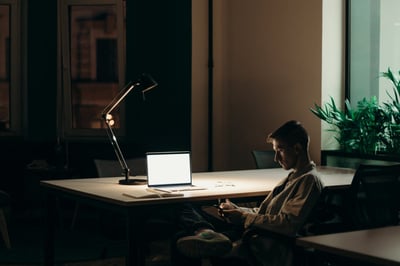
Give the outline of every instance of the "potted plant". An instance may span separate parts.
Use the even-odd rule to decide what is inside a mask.
[[[392,118],[391,122],[388,128],[388,131],[390,136],[391,144],[389,147],[388,151],[393,153],[400,154],[400,98],[399,100],[400,92],[400,79],[396,77],[393,73],[389,67],[386,73],[382,71],[381,76],[389,80],[393,87],[393,96],[388,94],[391,101],[392,102],[384,103],[386,107]],[[398,71],[398,76],[400,76],[400,71]]]
[[[323,106],[315,105],[311,110],[318,118],[333,126],[330,130],[336,133],[335,137],[339,144],[342,151],[349,152],[354,152],[362,154],[375,154],[378,152],[382,152],[400,153],[400,103],[399,99],[400,89],[400,82],[389,68],[387,72],[382,72],[381,76],[390,80],[393,86],[394,94],[390,98],[390,102],[379,104],[376,96],[372,96],[369,100],[365,98],[357,103],[357,108],[353,109],[348,99],[345,100],[344,110],[339,109],[332,96],[330,101]]]

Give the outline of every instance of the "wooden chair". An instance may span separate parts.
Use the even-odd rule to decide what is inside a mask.
[[[274,161],[275,153],[273,150],[253,150],[252,153],[253,158],[258,169],[274,168],[278,168],[280,167],[279,163],[278,163]]]
[[[10,203],[10,198],[9,194],[3,191],[0,191],[0,231],[2,235],[3,240],[5,244],[6,248],[10,249],[11,247],[11,243],[10,241],[8,229],[6,215],[6,209],[9,207]]]

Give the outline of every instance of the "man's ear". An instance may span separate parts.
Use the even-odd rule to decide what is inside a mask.
[[[296,154],[301,153],[302,149],[302,147],[300,143],[296,143],[294,146],[294,151],[295,149]]]

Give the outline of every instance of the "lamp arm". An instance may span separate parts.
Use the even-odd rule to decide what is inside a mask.
[[[145,93],[150,90],[157,86],[158,84],[150,75],[146,74],[142,74],[141,78],[134,82],[130,81],[122,90],[120,90],[117,94],[112,100],[105,108],[102,113],[103,116],[111,113],[119,104],[134,88],[139,87],[144,87],[141,89],[143,100],[145,97]]]
[[[105,108],[102,113],[103,118],[106,119],[105,116],[111,113],[119,104],[130,92],[133,89],[138,85],[139,85],[139,83],[135,83],[129,82],[122,90],[118,92],[118,93],[112,100]]]
[[[125,180],[127,183],[130,175],[130,170],[123,155],[119,145],[117,139],[107,118],[107,114],[106,114],[102,116],[107,126],[107,134],[111,143],[113,147],[118,160],[123,171],[123,173],[125,177]]]
[[[102,113],[102,117],[105,122],[107,126],[107,134],[110,141],[112,145],[121,167],[126,178],[122,180],[118,183],[128,185],[144,181],[137,179],[129,179],[130,174],[130,170],[123,155],[118,143],[115,135],[112,129],[114,122],[110,113],[117,107],[120,103],[133,89],[137,87],[141,87],[142,95],[144,99],[144,93],[152,89],[158,85],[156,81],[148,74],[143,74],[138,80],[134,82],[130,81],[123,89],[119,91],[115,97],[112,100],[105,108]]]

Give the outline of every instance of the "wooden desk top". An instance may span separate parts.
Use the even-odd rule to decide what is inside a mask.
[[[271,191],[280,180],[287,176],[288,172],[280,168],[262,169],[249,170],[227,171],[193,173],[193,184],[207,188],[206,190],[190,191],[183,192],[183,196],[176,197],[154,198],[134,198],[123,195],[147,190],[147,185],[134,185],[130,186],[117,184],[122,177],[73,179],[53,180],[41,181],[41,186],[49,191],[90,198],[107,202],[111,202],[120,205],[133,206],[138,205],[170,203],[188,201],[197,201],[212,200],[220,198],[237,198],[265,196]],[[350,185],[354,174],[354,170],[349,169],[326,167],[319,167],[318,169],[321,174],[322,180],[326,186],[333,187],[346,187]]]
[[[373,263],[380,265],[400,265],[400,226],[392,226],[367,230],[365,230],[348,232],[298,238],[296,243],[300,246],[307,247],[311,247],[326,252],[362,261]]]

